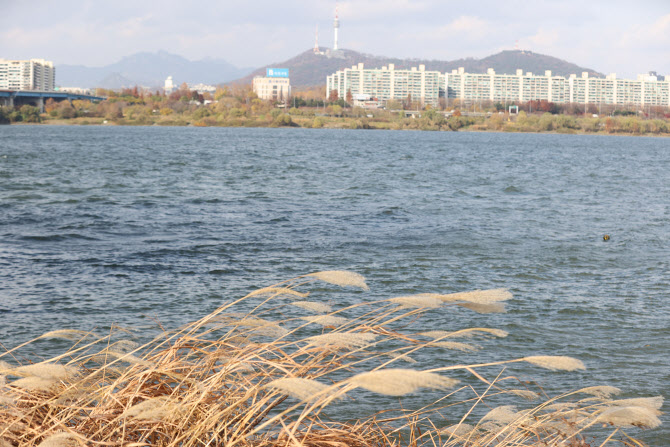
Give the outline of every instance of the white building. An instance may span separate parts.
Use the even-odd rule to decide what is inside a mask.
[[[352,98],[358,95],[368,96],[379,101],[398,100],[402,101],[409,99],[419,102],[423,105],[437,106],[440,94],[440,84],[441,74],[437,71],[426,71],[424,65],[407,69],[396,69],[393,63],[378,69],[365,69],[363,62],[357,65],[337,72],[327,77],[327,87],[326,94],[329,98],[332,92],[336,90],[338,98],[345,100],[350,93]]]
[[[167,94],[171,93],[174,89],[174,85],[172,76],[168,76],[165,81],[164,84],[164,92]]]
[[[618,79],[614,73],[604,78],[595,78],[585,72],[579,77],[574,74],[567,78],[553,75],[550,70],[541,75],[519,70],[514,75],[496,74],[492,68],[485,74],[465,73],[464,68],[445,74],[445,90],[447,99],[458,99],[465,103],[487,101],[505,103],[513,102],[544,101],[559,103],[610,105],[661,106],[670,107],[670,78],[661,80],[655,75],[640,75],[637,80]]]
[[[214,94],[216,90],[216,86],[204,84],[203,83],[193,84],[189,83],[187,85],[189,89],[190,90],[194,90],[198,92],[200,94],[209,93]]]
[[[657,106],[670,107],[670,76],[662,77],[655,74],[641,75],[636,80],[618,79],[615,74],[602,78],[591,77],[588,73],[566,77],[554,75],[550,70],[541,75],[517,70],[515,74],[498,74],[491,68],[485,73],[466,73],[463,67],[444,74],[434,71],[427,71],[423,65],[409,70],[396,70],[393,64],[377,69],[365,69],[362,63],[327,76],[326,96],[330,97],[334,91],[340,99],[361,95],[383,101],[391,99],[404,100],[411,96],[412,100],[419,101],[424,105],[436,106],[440,97],[446,97],[448,101],[457,99],[464,104],[487,102],[507,104],[534,101],[546,101],[561,104],[569,103],[580,104],[633,106]]]
[[[291,89],[288,69],[271,68],[267,68],[265,77],[261,76],[254,77],[252,85],[253,91],[260,99],[277,101],[281,102],[285,102],[291,97]]]
[[[13,90],[54,91],[55,85],[55,69],[52,62],[41,59],[21,60],[10,60],[0,59],[0,89]]]

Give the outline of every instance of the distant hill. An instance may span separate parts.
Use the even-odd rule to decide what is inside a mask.
[[[350,67],[359,63],[364,63],[367,68],[379,68],[393,62],[396,68],[408,68],[424,64],[427,70],[434,70],[445,72],[464,67],[467,72],[479,73],[486,72],[487,68],[492,68],[498,73],[515,74],[517,69],[544,75],[545,70],[551,70],[554,74],[566,76],[588,72],[592,76],[603,76],[592,69],[579,66],[554,57],[526,51],[515,50],[505,51],[480,59],[469,58],[450,61],[410,59],[402,59],[369,55],[350,50],[339,50],[334,54],[328,50],[322,49],[328,55],[317,55],[311,50],[306,51],[286,61],[274,63],[254,71],[248,75],[230,83],[250,83],[254,76],[264,75],[267,67],[289,68],[291,84],[297,87],[322,85],[326,84],[326,77],[338,70]]]
[[[191,61],[181,56],[161,51],[153,53],[144,52],[125,57],[116,63],[101,67],[90,67],[79,65],[56,65],[56,84],[65,87],[78,87],[91,88],[95,87],[112,88],[131,87],[135,85],[150,87],[162,87],[166,78],[172,75],[174,83],[179,86],[182,82],[193,83],[218,84],[243,76],[252,70],[251,68],[239,68],[221,59],[206,59],[195,61]]]

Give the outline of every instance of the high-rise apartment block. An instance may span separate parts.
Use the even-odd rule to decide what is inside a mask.
[[[494,70],[490,69],[484,74],[467,73],[461,68],[445,75],[445,94],[446,98],[459,99],[466,102],[481,101],[506,102],[525,102],[533,100],[546,100],[551,102],[564,103],[569,93],[566,88],[565,78],[552,75],[551,71],[546,71],[542,77],[529,72],[525,73],[521,70],[517,70],[516,75],[496,74]]]
[[[0,89],[13,90],[54,91],[55,85],[55,69],[52,62],[41,59],[21,60],[10,60],[0,59]]]
[[[639,75],[637,80],[618,79],[615,74],[602,78],[592,77],[586,72],[579,76],[572,74],[568,78],[553,75],[550,70],[541,75],[517,71],[516,75],[498,74],[490,68],[486,74],[465,73],[462,68],[445,75],[445,90],[447,98],[460,100],[464,102],[482,101],[503,102],[523,102],[541,100],[557,103],[573,103],[580,104],[658,106],[670,107],[670,80],[656,75]]]
[[[440,95],[440,80],[441,74],[437,71],[426,71],[424,65],[407,69],[396,70],[394,64],[390,64],[379,69],[365,69],[363,63],[337,72],[327,77],[327,95],[330,96],[332,92],[336,91],[339,98],[345,99],[348,95],[357,96],[363,95],[373,97],[381,101],[386,101],[391,99],[404,100],[409,98],[413,101],[418,101],[424,105],[437,106]]]
[[[463,103],[483,102],[516,103],[541,100],[562,104],[567,103],[609,105],[661,106],[670,107],[670,76],[664,77],[655,74],[641,75],[635,80],[619,79],[613,74],[603,78],[592,77],[587,73],[567,77],[553,75],[551,71],[546,71],[543,75],[517,70],[515,74],[498,74],[491,68],[485,73],[466,73],[463,67],[445,74],[435,71],[426,71],[424,65],[408,70],[397,70],[392,63],[379,69],[365,69],[362,63],[327,76],[327,97],[335,90],[339,98],[346,98],[349,92],[354,96],[363,95],[383,101],[391,99],[404,100],[410,95],[413,100],[419,101],[424,105],[437,105],[440,96],[450,100],[459,100]]]

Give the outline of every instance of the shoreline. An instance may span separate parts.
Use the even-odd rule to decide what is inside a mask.
[[[369,126],[365,127],[349,127],[350,120],[339,118],[341,125],[325,125],[321,127],[304,126],[298,125],[283,126],[263,125],[257,122],[252,123],[260,125],[200,125],[192,123],[180,124],[141,123],[97,122],[101,120],[74,119],[70,120],[48,120],[41,122],[16,122],[4,125],[11,126],[29,126],[33,125],[40,126],[79,126],[84,127],[88,126],[109,127],[157,127],[222,128],[291,128],[314,129],[347,130],[365,130],[376,131],[380,130],[393,131],[451,132],[488,133],[542,134],[557,135],[584,135],[622,137],[643,137],[666,138],[670,137],[670,133],[650,133],[611,132],[602,131],[592,132],[574,129],[570,131],[558,131],[554,130],[548,131],[491,129],[483,128],[476,126],[470,126],[458,129],[433,129],[380,127]]]

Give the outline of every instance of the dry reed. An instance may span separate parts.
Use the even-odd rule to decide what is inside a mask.
[[[490,328],[402,333],[408,319],[414,321],[429,310],[434,319],[439,307],[454,305],[473,306],[475,311],[497,310],[512,296],[505,288],[444,295],[422,294],[354,305],[335,311],[317,302],[293,301],[286,304],[283,299],[305,298],[310,292],[298,291],[316,281],[368,290],[365,278],[352,272],[327,271],[309,274],[253,292],[192,323],[141,344],[126,340],[127,332],[115,327],[106,337],[75,330],[53,331],[0,354],[0,447],[132,446],[327,447],[374,447],[407,445],[412,447],[559,446],[582,446],[589,429],[609,424],[616,433],[627,427],[657,427],[662,401],[661,397],[609,400],[621,390],[609,386],[587,387],[520,410],[504,404],[483,415],[483,409],[500,398],[505,402],[536,399],[540,393],[526,389],[506,389],[503,384],[517,379],[500,375],[491,381],[482,375],[481,368],[525,363],[542,368],[571,371],[585,369],[581,361],[565,356],[534,356],[467,365],[448,365],[430,370],[397,368],[398,361],[420,365],[410,354],[436,347],[470,352],[476,346],[451,340],[472,337],[507,337],[506,331]],[[353,422],[327,420],[321,414],[337,399],[348,398],[353,406],[369,393],[429,399],[432,403],[413,411],[403,407],[393,416],[384,411]],[[36,348],[31,343],[44,338],[65,338],[76,342],[67,352],[40,363],[17,364]],[[298,308],[323,314],[295,317]],[[460,373],[459,380],[446,376],[456,371]],[[351,319],[336,315],[344,310]],[[290,309],[290,316],[283,315],[281,309]]]

